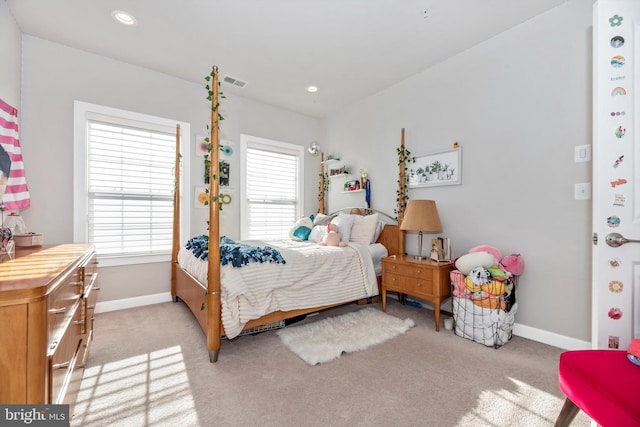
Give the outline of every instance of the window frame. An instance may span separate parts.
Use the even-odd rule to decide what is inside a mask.
[[[88,243],[88,172],[87,149],[88,121],[96,116],[111,117],[116,124],[119,122],[124,125],[129,121],[148,124],[151,129],[157,126],[175,129],[178,123],[180,127],[181,136],[180,145],[181,160],[180,193],[180,243],[183,244],[190,236],[190,208],[191,198],[189,192],[184,190],[190,188],[189,173],[184,172],[190,170],[190,124],[175,120],[79,101],[74,101],[74,143],[73,182],[74,186],[73,201],[73,242],[78,243]],[[119,256],[102,256],[98,255],[102,266],[113,266],[167,262],[171,260],[171,252],[167,254]]]
[[[240,134],[240,141],[240,240],[247,240],[249,232],[248,227],[248,208],[247,185],[247,150],[251,144],[258,145],[268,148],[272,147],[274,152],[281,151],[294,152],[298,159],[297,182],[298,180],[295,208],[295,218],[299,218],[303,215],[304,205],[304,168],[305,164],[304,147],[300,145],[244,134]]]

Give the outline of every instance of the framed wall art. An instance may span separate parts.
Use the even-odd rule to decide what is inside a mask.
[[[201,157],[207,154],[208,154],[208,135],[196,135],[195,146],[195,152],[196,156],[200,156]]]
[[[194,208],[204,208],[208,206],[209,202],[209,188],[202,186],[195,186],[194,203]]]
[[[415,161],[410,164],[408,170],[408,187],[413,188],[461,184],[462,148],[454,148],[441,151],[415,156]]]

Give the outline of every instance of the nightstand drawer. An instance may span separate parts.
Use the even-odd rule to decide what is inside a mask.
[[[426,279],[432,282],[433,278],[434,270],[435,269],[418,264],[414,265],[410,264],[386,263],[385,268],[388,272],[392,274],[396,274],[418,278]]]
[[[433,284],[432,280],[427,280],[419,278],[415,278],[396,274],[390,273],[384,275],[384,281],[383,286],[391,290],[395,290],[404,293],[416,295],[433,295]]]

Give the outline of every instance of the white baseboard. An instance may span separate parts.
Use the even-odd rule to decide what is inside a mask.
[[[107,312],[121,310],[136,307],[173,301],[170,292],[165,293],[161,293],[136,297],[122,299],[102,302],[97,302],[95,312],[97,314]]]
[[[539,329],[515,323],[513,329],[513,334],[522,337],[567,350],[575,350],[592,349],[591,342],[583,341],[570,337]]]
[[[563,349],[571,350],[590,349],[591,343],[551,332],[515,323],[513,329],[513,334],[528,339],[536,341]],[[102,313],[107,312],[172,301],[171,292],[162,293],[137,297],[101,302],[97,302],[95,313]],[[422,307],[433,311],[433,307],[428,304],[424,304],[420,301],[416,301],[421,303]],[[388,298],[398,298],[393,294],[388,294]]]

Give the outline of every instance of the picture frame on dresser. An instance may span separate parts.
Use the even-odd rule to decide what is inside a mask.
[[[413,164],[409,170],[407,179],[409,188],[429,187],[449,185],[458,185],[462,183],[462,148],[459,147],[415,156]]]

